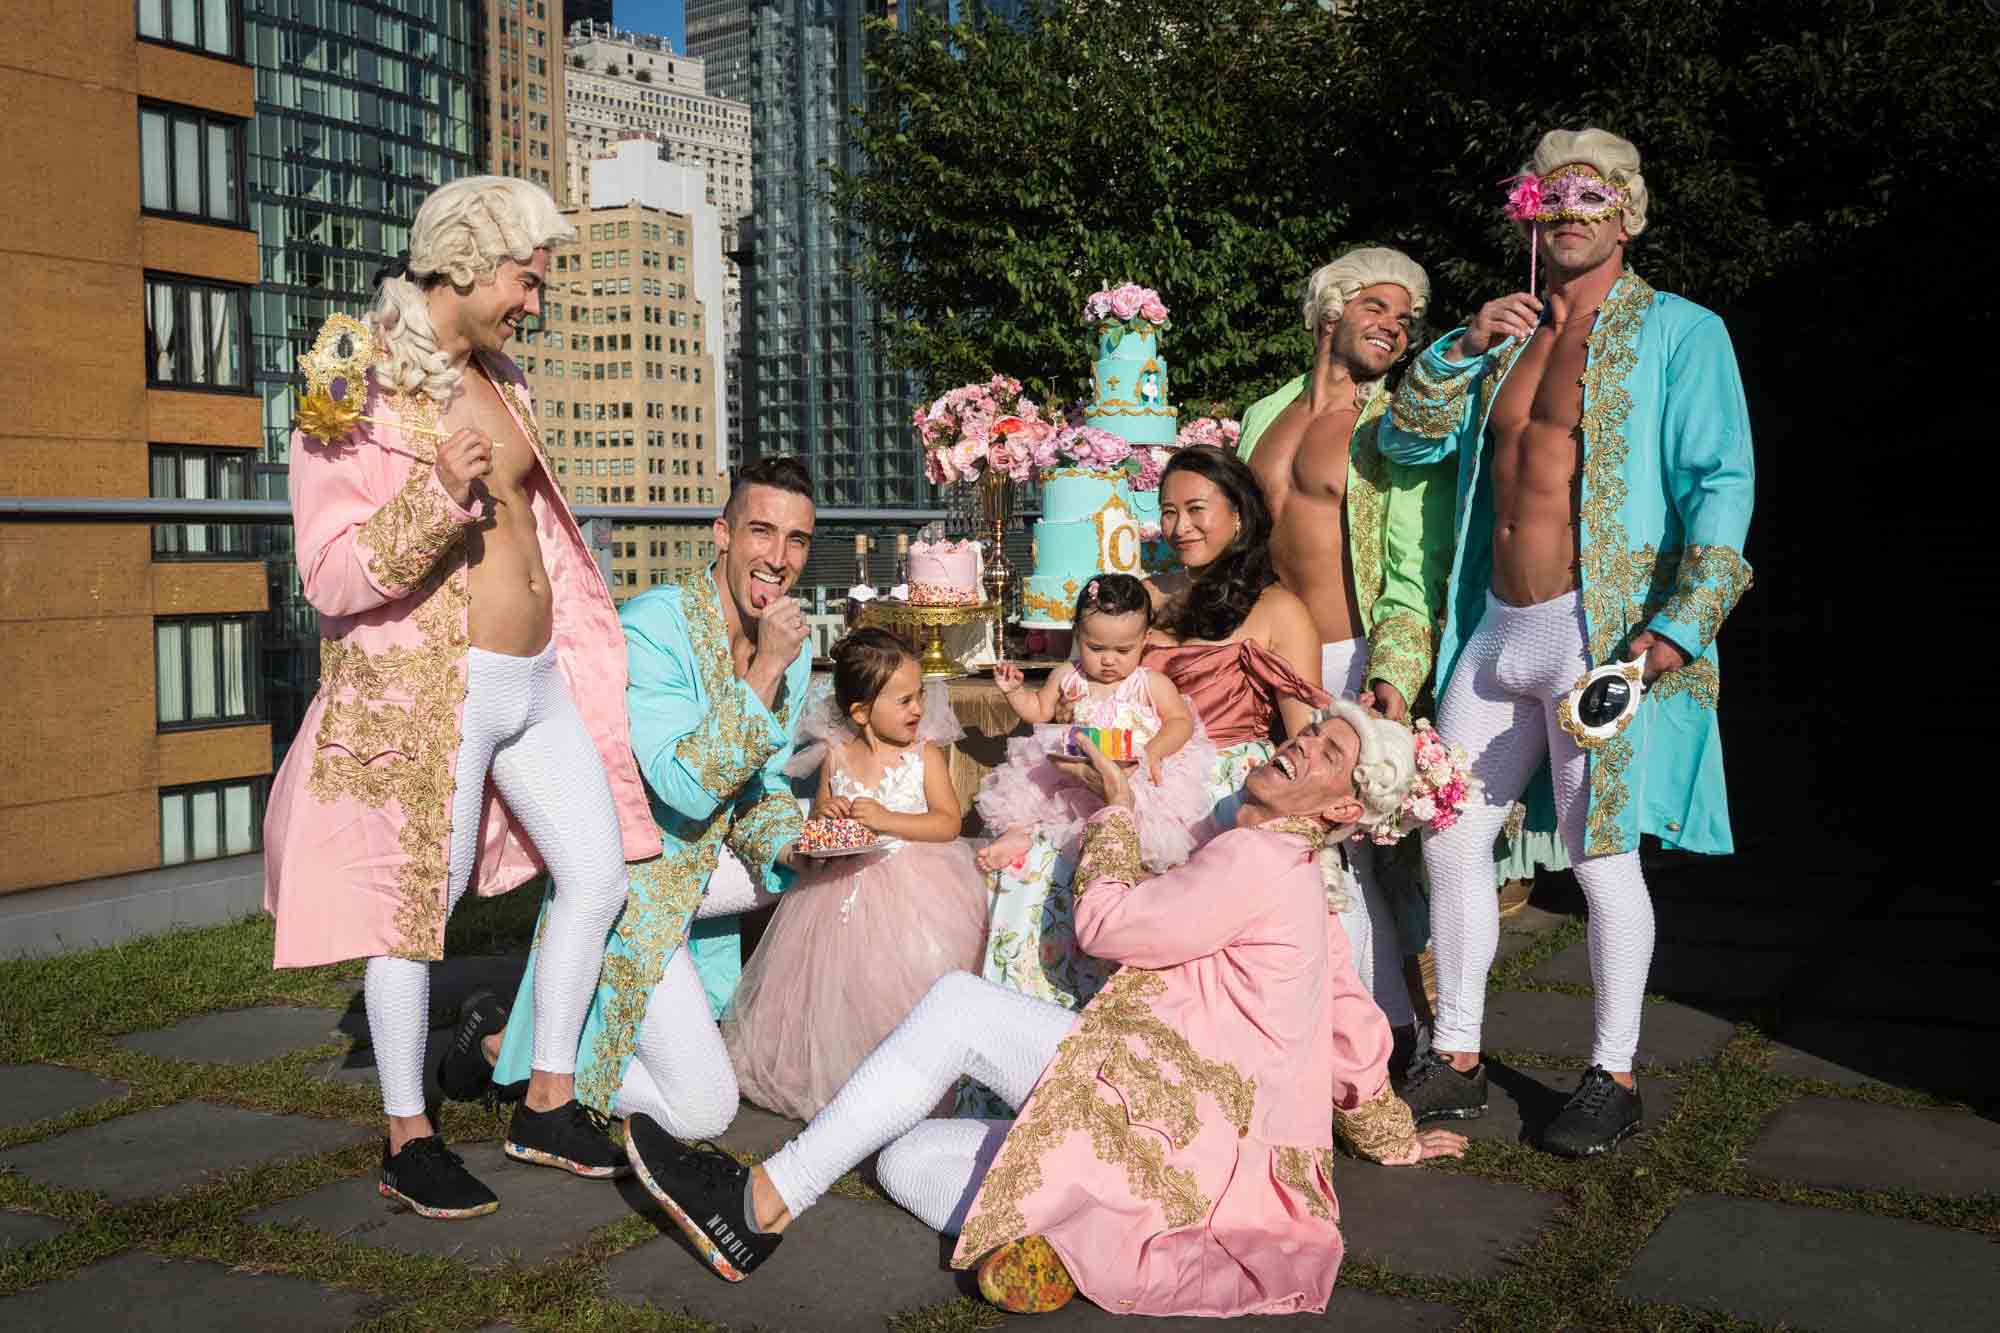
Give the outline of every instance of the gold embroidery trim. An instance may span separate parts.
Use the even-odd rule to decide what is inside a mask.
[[[423,636],[420,644],[372,654],[342,639],[321,642],[321,692],[326,701],[317,732],[308,789],[321,804],[346,798],[377,812],[396,801],[402,822],[397,832],[403,862],[398,872],[391,956],[430,961],[442,957],[448,883],[448,859],[461,711],[466,689],[464,666],[470,596],[461,553],[434,570],[411,618]]]
[[[1333,1222],[1333,1200],[1329,1187],[1322,1182],[1313,1150],[1294,1147],[1281,1147],[1274,1150],[1274,1175],[1279,1182],[1293,1189],[1299,1194],[1312,1216],[1324,1221]],[[1327,1181],[1332,1178],[1329,1170]]]
[[[1386,1083],[1372,1098],[1349,1111],[1336,1107],[1334,1111],[1334,1131],[1356,1154],[1370,1161],[1400,1160],[1406,1157],[1417,1130],[1412,1111]]]
[[[1125,966],[1100,990],[1062,1045],[1005,1140],[993,1168],[987,1174],[955,1250],[953,1265],[966,1267],[997,1246],[1025,1235],[1028,1227],[1020,1206],[1043,1184],[1042,1161],[1074,1131],[1088,1132],[1097,1161],[1122,1167],[1134,1197],[1160,1206],[1166,1227],[1192,1226],[1213,1209],[1192,1171],[1167,1164],[1166,1149],[1185,1150],[1202,1127],[1197,1095],[1210,1095],[1239,1138],[1248,1135],[1257,1085],[1226,1063],[1207,1060],[1148,1007],[1147,1000],[1165,994],[1167,984],[1156,972]],[[1100,1083],[1107,1084],[1122,1098],[1122,1105],[1099,1094]],[[1176,1083],[1162,1065],[1175,1065],[1182,1077]],[[1135,1131],[1134,1120],[1149,1122]]]
[[[1136,885],[1145,878],[1142,866],[1140,844],[1134,820],[1129,811],[1121,814],[1093,819],[1087,823],[1077,869],[1072,880],[1078,899],[1096,882],[1111,880]],[[1124,807],[1109,807],[1121,811]]]
[[[678,578],[698,669],[702,672],[711,718],[676,743],[675,758],[693,773],[701,786],[720,801],[726,801],[763,766],[778,747],[761,721],[749,711],[734,665],[712,575],[706,571],[688,571]],[[776,711],[787,706],[781,693]]]
[[[803,820],[798,803],[789,791],[767,793],[747,802],[739,808],[732,819],[727,841],[730,848],[751,871],[753,877],[769,869],[785,846],[797,841],[802,831]]]
[[[1658,677],[1649,692],[1655,701],[1662,701],[1683,694],[1689,695],[1702,708],[1713,712],[1719,705],[1719,671],[1713,658],[1705,656],[1695,659],[1679,669],[1665,673]]]
[[[1427,679],[1435,652],[1435,631],[1429,620],[1413,615],[1406,614],[1388,617],[1377,623],[1371,635],[1367,673],[1368,678],[1386,680],[1402,694],[1406,704],[1413,704]]]
[[[1701,642],[1682,645],[1690,652],[1699,652],[1715,639],[1723,621],[1752,584],[1752,570],[1740,553],[1732,547],[1717,545],[1691,545],[1686,547],[1679,564],[1674,592],[1666,599],[1659,616],[1669,623],[1694,626]]]
[[[397,494],[361,525],[354,538],[367,554],[367,568],[378,587],[394,596],[402,596],[419,584],[460,537],[471,520],[460,517],[430,468],[415,467]]]
[[[1589,758],[1591,792],[1590,807],[1586,823],[1586,856],[1616,855],[1636,845],[1636,838],[1628,840],[1618,821],[1630,797],[1623,777],[1634,755],[1632,741],[1620,735],[1598,748]]]
[[[1458,430],[1464,419],[1468,392],[1479,371],[1478,362],[1458,371],[1448,371],[1442,379],[1434,375],[1425,356],[1419,356],[1396,394],[1389,410],[1391,421],[1398,430],[1427,439],[1444,439]]]
[[[1350,438],[1346,509],[1350,529],[1349,556],[1359,618],[1363,625],[1372,625],[1374,605],[1385,587],[1386,513],[1392,484],[1388,464],[1376,442],[1386,406],[1386,394],[1375,393],[1360,415]]]
[[[1607,299],[1588,338],[1588,361],[1582,380],[1584,405],[1578,429],[1583,444],[1584,462],[1581,482],[1579,572],[1592,663],[1608,661],[1632,624],[1631,605],[1640,570],[1634,569],[1622,512],[1629,492],[1622,476],[1629,452],[1623,429],[1634,403],[1624,383],[1638,364],[1638,339],[1655,291],[1639,276],[1627,271]]]

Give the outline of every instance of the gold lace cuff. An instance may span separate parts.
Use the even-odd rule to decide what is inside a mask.
[[[1076,895],[1080,897],[1098,880],[1114,880],[1130,884],[1140,883],[1143,878],[1139,840],[1132,812],[1120,806],[1111,806],[1102,814],[1091,819],[1086,826],[1082,851],[1074,879]]]
[[[1439,376],[1429,366],[1431,353],[1418,357],[1390,404],[1390,419],[1396,429],[1425,439],[1444,439],[1458,430],[1466,415],[1467,398],[1479,368],[1478,362]]]
[[[361,525],[355,541],[367,551],[367,571],[383,591],[401,597],[416,588],[463,531],[476,518],[456,508],[431,468],[416,467],[398,494]]]
[[[1412,1112],[1386,1082],[1376,1095],[1350,1111],[1335,1107],[1333,1131],[1358,1155],[1373,1162],[1401,1162],[1409,1160],[1410,1149],[1414,1146],[1417,1129]]]

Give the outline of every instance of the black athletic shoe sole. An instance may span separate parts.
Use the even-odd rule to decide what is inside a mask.
[[[497,1199],[489,1202],[462,1209],[441,1208],[424,1204],[398,1190],[386,1182],[378,1181],[378,1191],[381,1196],[404,1205],[425,1218],[436,1220],[463,1220],[493,1213],[500,1207]]]
[[[1616,1132],[1608,1142],[1588,1146],[1579,1150],[1563,1146],[1543,1143],[1544,1150],[1554,1155],[1573,1160],[1579,1160],[1606,1154],[1625,1140],[1640,1132],[1644,1123],[1635,1121]]]
[[[626,1150],[631,1168],[637,1179],[662,1207],[693,1246],[697,1255],[720,1276],[733,1283],[743,1282],[748,1274],[735,1266],[707,1234],[658,1183],[647,1169],[642,1156],[633,1140],[629,1120],[625,1128]]]
[[[593,1166],[578,1162],[538,1149],[518,1144],[510,1139],[504,1142],[503,1151],[508,1158],[527,1164],[556,1168],[586,1179],[616,1179],[632,1174],[631,1164],[604,1166]]]
[[[1485,1103],[1472,1107],[1441,1108],[1414,1114],[1414,1121],[1419,1125],[1438,1120],[1468,1120],[1481,1118],[1489,1108]]]

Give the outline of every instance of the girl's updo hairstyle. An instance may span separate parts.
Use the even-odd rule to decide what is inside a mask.
[[[841,639],[832,649],[834,696],[842,715],[851,718],[854,706],[870,707],[905,661],[912,660],[914,655],[906,645],[887,630],[868,627],[855,630]]]
[[[1247,464],[1231,453],[1208,447],[1191,447],[1177,450],[1162,473],[1161,488],[1177,473],[1194,473],[1215,485],[1234,508],[1239,522],[1237,533],[1222,553],[1193,578],[1188,589],[1165,609],[1161,625],[1181,640],[1225,641],[1242,625],[1267,587],[1279,581],[1268,552],[1274,522],[1267,501]]]
[[[1078,596],[1073,613],[1072,628],[1080,628],[1084,615],[1094,613],[1117,615],[1137,612],[1143,616],[1143,626],[1150,629],[1152,622],[1152,608],[1151,599],[1143,582],[1130,575],[1112,573],[1095,575],[1087,581]]]

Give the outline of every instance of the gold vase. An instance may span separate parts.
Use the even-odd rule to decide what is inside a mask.
[[[1004,551],[1005,528],[1011,519],[1014,499],[1011,477],[990,465],[982,473],[978,485],[984,531],[983,538],[985,569],[983,583],[987,602],[997,607],[997,615],[1003,623],[1011,611],[1009,599],[1017,579]]]

